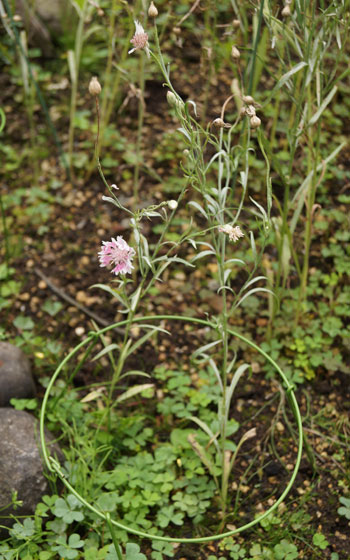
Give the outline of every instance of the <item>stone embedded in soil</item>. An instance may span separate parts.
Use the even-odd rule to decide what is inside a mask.
[[[22,351],[11,344],[6,342],[0,342],[0,406],[7,406],[10,402],[10,398],[30,398],[34,397],[36,392],[29,361]]]
[[[49,482],[45,476],[39,436],[39,424],[36,418],[29,413],[11,408],[0,408],[0,515],[6,517],[1,519],[1,525],[12,526],[15,521],[8,516],[13,515],[17,517],[33,514],[37,505],[45,494],[50,493]],[[62,461],[62,453],[58,444],[53,443],[53,436],[46,431],[48,444],[51,456],[56,456]],[[12,505],[4,507],[11,503],[11,498],[13,491],[17,491],[17,499],[22,501],[23,505],[15,509]],[[5,530],[0,530],[0,536],[5,535]]]

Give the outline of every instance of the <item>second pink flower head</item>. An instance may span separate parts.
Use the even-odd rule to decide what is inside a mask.
[[[131,262],[136,253],[134,249],[129,246],[122,236],[118,236],[117,239],[113,238],[109,241],[103,241],[100,252],[98,254],[101,267],[106,267],[110,265],[115,265],[111,272],[118,276],[119,273],[124,274],[131,273],[132,269],[134,268]]]

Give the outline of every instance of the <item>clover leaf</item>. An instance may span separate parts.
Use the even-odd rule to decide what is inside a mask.
[[[30,537],[35,533],[35,524],[34,520],[30,518],[26,518],[23,523],[24,524],[19,523],[15,523],[13,526],[12,530],[10,532],[12,536],[19,540],[26,540]]]
[[[350,520],[350,499],[343,497],[342,497],[338,500],[346,507],[342,507],[338,508],[337,512],[341,515],[345,516],[346,518]]]
[[[83,513],[76,510],[81,507],[81,505],[78,499],[73,495],[71,494],[67,496],[67,499],[61,498],[57,498],[54,508],[52,510],[55,516],[63,519],[63,521],[69,524],[75,521],[83,521],[84,517]]]
[[[274,547],[275,556],[276,560],[293,560],[297,558],[298,558],[298,551],[296,546],[285,539],[284,538],[281,542]]]

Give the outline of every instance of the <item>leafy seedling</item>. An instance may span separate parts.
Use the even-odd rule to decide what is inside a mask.
[[[350,499],[348,498],[342,497],[338,500],[345,506],[338,508],[338,510],[337,510],[339,514],[344,516],[347,518],[346,519],[350,520]]]

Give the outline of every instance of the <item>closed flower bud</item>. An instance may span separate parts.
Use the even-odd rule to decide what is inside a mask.
[[[92,96],[96,96],[100,94],[102,89],[97,77],[92,77],[89,84],[89,92]]]
[[[242,119],[246,114],[246,107],[244,106],[243,105],[240,109],[239,114]]]
[[[216,126],[218,128],[231,128],[231,125],[227,123],[224,122],[222,118],[218,118],[213,121],[214,126]]]
[[[252,96],[248,95],[247,96],[243,96],[243,102],[247,104],[248,105],[254,104],[254,98]]]
[[[240,26],[240,20],[236,19],[234,19],[232,23],[233,27],[235,28],[239,28]]]
[[[153,1],[152,1],[149,7],[148,12],[148,16],[152,18],[156,18],[158,15],[158,11]]]
[[[251,128],[257,128],[261,125],[261,121],[260,118],[255,115],[251,117],[250,122]]]
[[[172,107],[176,107],[179,109],[181,109],[182,108],[184,104],[182,100],[176,96],[173,92],[168,90],[167,93],[167,98],[168,104]]]
[[[169,209],[174,210],[177,208],[178,204],[176,200],[170,200],[167,202]]]
[[[283,17],[289,17],[291,14],[291,10],[289,5],[287,5],[289,4],[285,5],[281,13]]]
[[[239,49],[235,46],[232,46],[231,53],[232,58],[236,60],[237,60],[241,57]]]
[[[167,95],[167,100],[170,106],[172,106],[172,107],[176,105],[176,98],[175,94],[171,91],[167,91],[166,97]]]
[[[216,118],[213,122],[214,126],[218,128],[224,128],[225,126],[225,122],[220,118]]]

